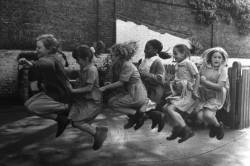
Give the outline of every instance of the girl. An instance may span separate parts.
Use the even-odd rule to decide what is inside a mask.
[[[226,63],[228,56],[225,50],[219,47],[215,47],[204,52],[204,64],[201,68],[200,72],[201,80],[201,84],[199,89],[200,95],[199,103],[197,109],[199,110],[198,114],[198,118],[206,123],[210,126],[209,137],[215,137],[219,140],[223,138],[224,136],[223,124],[217,120],[216,116],[216,112],[221,109],[225,101],[226,97],[226,93],[229,88],[229,86]]]
[[[161,42],[155,39],[154,40],[150,40],[147,42],[144,50],[145,54],[145,58],[141,63],[139,66],[139,71],[142,77],[143,82],[146,88],[150,99],[158,104],[161,102],[162,97],[164,93],[165,72],[165,69],[160,57],[161,53],[163,47]]]
[[[178,138],[176,137],[180,137],[181,138],[177,141],[180,143],[186,140],[194,135],[194,134],[191,129],[187,126],[184,120],[180,114],[179,115],[178,111],[190,113],[192,110],[194,106],[195,102],[195,98],[198,97],[197,92],[199,84],[200,79],[197,67],[187,58],[190,56],[190,52],[187,46],[182,44],[178,45],[176,45],[173,50],[174,57],[176,61],[175,70],[175,80],[173,81],[174,85],[178,88],[181,88],[182,94],[179,98],[171,100],[169,104],[164,105],[163,110],[169,115],[171,120],[173,120],[173,124],[170,124],[173,126],[173,130],[171,136],[167,137],[167,140],[172,140]]]
[[[76,60],[80,67],[79,79],[77,81],[78,85],[76,89],[71,88],[71,92],[73,96],[73,102],[71,110],[69,114],[69,118],[70,118],[72,122],[72,126],[77,128],[83,131],[87,132],[94,137],[94,141],[93,148],[95,150],[99,149],[102,145],[107,136],[108,129],[105,127],[92,127],[89,123],[100,113],[101,105],[101,95],[99,89],[99,80],[98,73],[97,69],[92,62],[93,54],[90,48],[86,45],[81,45],[77,49],[73,51],[73,56]]]
[[[161,58],[164,59],[170,58],[170,56],[162,51],[163,47],[162,43],[158,40],[155,39],[147,41],[147,42],[144,49],[145,57],[140,63],[139,67],[138,67],[144,84],[147,90],[149,98],[150,99],[156,103],[158,108],[162,108],[162,100],[165,90],[164,86],[165,82],[165,68],[162,62]],[[153,111],[148,112],[153,123],[152,124],[152,130],[158,123],[158,131],[162,130],[164,126],[164,114],[158,111],[155,110],[151,110]],[[158,120],[153,116],[152,115],[154,114],[159,116]]]
[[[70,92],[68,85],[69,85],[69,81],[66,76],[64,69],[61,62],[57,58],[56,54],[58,51],[59,44],[57,40],[53,35],[49,34],[45,34],[38,37],[36,41],[36,51],[38,56],[38,60],[34,62],[30,61],[22,57],[19,61],[20,64],[32,69],[36,74],[41,84],[42,90],[38,93],[33,96],[25,102],[25,105],[28,110],[36,115],[55,120],[58,124],[56,135],[56,137],[60,136],[63,132],[69,123],[69,119],[67,119],[67,115],[69,111],[69,105],[71,101],[71,97]]]
[[[120,93],[109,99],[108,104],[113,109],[125,114],[128,115],[129,119],[128,123],[123,127],[126,129],[134,126],[138,119],[142,119],[143,113],[139,110],[148,100],[147,96],[147,92],[141,80],[140,75],[136,67],[131,61],[132,56],[134,55],[135,51],[129,43],[122,44],[117,44],[111,47],[111,57],[113,64],[112,69],[113,79],[113,83],[104,86],[99,89],[103,92],[111,89],[120,88]],[[139,126],[135,126],[135,130]]]

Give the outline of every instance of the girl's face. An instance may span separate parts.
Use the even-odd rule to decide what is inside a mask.
[[[36,51],[38,55],[38,58],[45,56],[49,54],[49,50],[46,48],[45,47],[42,41],[40,40],[36,42]]]
[[[211,60],[211,65],[214,67],[219,67],[222,63],[224,60],[223,61],[223,56],[218,52],[216,52],[212,55]]]
[[[175,47],[173,51],[174,57],[174,58],[178,63],[184,60],[186,57],[184,53],[180,53]]]
[[[157,52],[156,49],[153,48],[151,44],[147,43],[144,50],[145,56],[147,58],[149,58],[155,56]]]
[[[117,62],[119,58],[115,53],[116,52],[111,51],[111,59],[113,63],[113,64]]]

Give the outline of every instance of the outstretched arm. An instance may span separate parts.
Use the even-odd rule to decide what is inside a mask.
[[[99,90],[103,92],[104,91],[109,90],[107,89],[112,89],[122,87],[124,84],[124,82],[120,81],[118,81],[107,85],[100,88]]]

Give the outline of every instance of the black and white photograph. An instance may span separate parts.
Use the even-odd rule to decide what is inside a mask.
[[[249,166],[250,160],[250,0],[0,0],[0,166]]]

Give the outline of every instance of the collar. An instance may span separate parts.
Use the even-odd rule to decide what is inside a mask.
[[[185,65],[188,60],[189,62],[188,58],[185,58],[184,60],[179,63],[177,63],[177,66],[184,66]]]
[[[82,68],[81,67],[81,71],[85,71],[88,70],[92,65],[93,67],[93,63],[91,63],[86,66]]]

